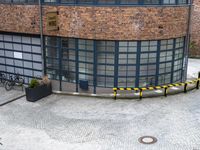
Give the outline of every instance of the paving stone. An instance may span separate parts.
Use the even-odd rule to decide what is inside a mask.
[[[72,96],[66,96],[52,95],[35,103],[28,102],[23,98],[0,108],[0,135],[1,139],[0,142],[4,145],[0,145],[0,150],[38,150],[36,149],[45,150],[91,150],[95,149],[100,150],[190,150],[200,148],[199,138],[200,140],[200,100],[199,96],[200,92],[196,90],[188,93],[187,95],[183,94],[176,95],[165,98],[149,98],[141,101],[129,100],[113,100]],[[158,139],[157,143],[151,145],[147,145],[139,143],[138,140],[141,136],[153,136]]]
[[[6,89],[2,87],[2,84],[0,87],[0,95],[1,93],[0,98],[0,105],[1,105],[11,100],[17,98],[15,97],[19,97],[23,95],[24,95],[24,91],[22,91],[20,87],[20,90],[19,88],[15,88],[15,90],[8,91],[4,90]]]

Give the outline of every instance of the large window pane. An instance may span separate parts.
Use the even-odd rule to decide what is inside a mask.
[[[109,87],[113,87],[114,85],[114,72],[115,48],[115,42],[111,41],[97,41],[97,60],[97,84],[98,86]]]

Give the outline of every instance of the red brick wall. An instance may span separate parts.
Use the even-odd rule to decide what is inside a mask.
[[[0,4],[0,31],[17,32],[25,33],[38,34],[39,32],[39,18],[38,7],[34,5],[25,5],[27,6],[19,5],[12,5],[4,4],[6,5]],[[33,24],[35,21],[35,25]]]
[[[121,40],[139,40],[160,39],[164,39],[176,37],[185,36],[186,35],[187,27],[188,7],[92,7],[70,6],[60,6],[56,7],[50,6],[44,6],[43,12],[44,16],[44,34],[49,35],[93,39]],[[39,18],[38,7],[33,5],[5,5],[1,4],[0,7],[0,22],[5,22],[2,24],[0,24],[0,30],[4,31],[17,32],[21,32],[37,34],[39,33]],[[60,31],[46,31],[45,23],[46,21],[46,11],[57,10],[59,14],[58,18]],[[33,25],[34,19],[35,21],[35,25]]]
[[[200,57],[200,0],[194,0],[193,7],[192,15],[191,28],[192,29],[191,32],[191,41],[192,45],[190,49],[189,53],[191,57]]]

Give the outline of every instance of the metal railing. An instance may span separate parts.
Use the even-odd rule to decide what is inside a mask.
[[[145,87],[139,88],[123,88],[119,87],[121,88],[115,87],[113,88],[114,94],[114,98],[116,101],[117,97],[117,91],[134,91],[139,92],[139,99],[142,99],[143,97],[143,91],[148,91],[157,90],[164,89],[164,96],[167,97],[169,89],[172,87],[181,87],[179,86],[183,87],[183,92],[186,93],[187,93],[188,89],[188,85],[193,84],[195,84],[195,88],[198,89],[199,89],[200,79],[200,71],[198,74],[198,78],[191,81],[187,81],[183,83],[177,83],[164,85],[158,86]]]

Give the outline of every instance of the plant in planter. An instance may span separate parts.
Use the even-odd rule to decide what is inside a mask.
[[[31,102],[34,102],[51,94],[52,94],[52,90],[51,83],[47,76],[45,76],[41,79],[43,80],[32,79],[28,87],[28,88],[25,89],[26,93],[26,99]]]
[[[29,85],[29,88],[34,88],[38,86],[39,86],[40,83],[39,82],[37,79],[32,79]]]

